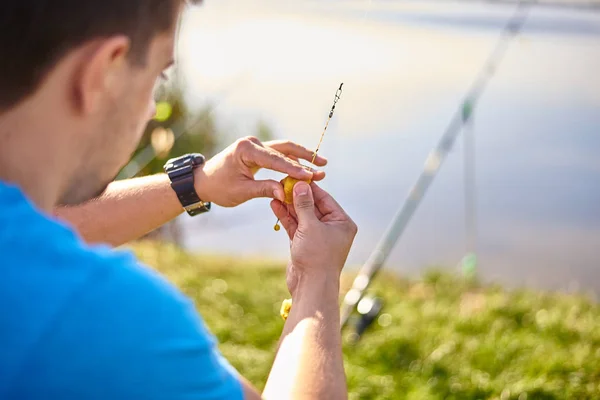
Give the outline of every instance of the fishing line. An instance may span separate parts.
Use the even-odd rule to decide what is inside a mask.
[[[328,116],[324,129],[322,133],[318,144],[315,151],[314,151],[311,163],[314,165],[317,156],[323,141],[326,132],[330,122],[333,117],[335,110],[337,104],[340,99],[342,94],[343,82],[342,82],[339,87],[335,94],[333,104]],[[293,189],[298,180],[295,179],[288,176],[282,182],[284,187],[284,191],[285,203],[288,205],[293,203]],[[280,230],[279,221],[281,220],[277,219],[274,229],[276,231]],[[288,208],[288,217],[289,215],[289,206]]]

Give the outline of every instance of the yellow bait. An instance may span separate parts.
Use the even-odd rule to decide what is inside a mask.
[[[282,180],[282,183],[284,187],[285,203],[290,205],[293,204],[293,192],[295,184],[299,182],[300,180],[288,176]],[[305,182],[309,184],[311,183],[311,180],[306,180]]]
[[[294,178],[288,176],[281,181],[281,182],[284,187],[284,192],[285,200],[284,202],[289,205],[293,204],[293,190],[296,183],[300,181]],[[273,229],[278,232],[280,229],[279,221],[278,219]],[[306,180],[307,183],[310,184],[312,180]],[[288,216],[289,214],[289,208],[288,210]]]
[[[292,304],[292,299],[287,299],[283,301],[281,306],[280,313],[281,316],[284,321],[287,320],[288,317],[291,310]]]

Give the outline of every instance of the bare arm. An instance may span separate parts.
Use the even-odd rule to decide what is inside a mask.
[[[106,243],[117,246],[138,238],[171,220],[182,213],[183,209],[170,185],[167,175],[160,174],[153,176],[121,181],[111,183],[104,194],[98,198],[81,205],[55,208],[54,214],[74,226],[87,242],[94,243]],[[316,181],[323,179],[324,173],[320,171],[309,172],[298,164],[297,159],[312,160],[312,152],[297,144],[286,141],[274,141],[263,144],[255,138],[245,138],[237,141],[212,159],[208,161],[204,168],[196,170],[195,177],[196,191],[202,200],[226,207],[236,206],[253,198],[264,197],[283,199],[283,189],[280,183],[272,180],[258,181],[253,179],[257,169],[266,168],[287,174],[298,179],[312,179]],[[321,166],[326,164],[326,160],[318,156],[314,164]]]
[[[264,392],[264,398],[269,399],[291,398],[296,399],[347,399],[346,379],[343,365],[338,298],[339,288],[339,277],[315,276],[308,282],[299,284],[293,306],[283,332],[281,344]]]
[[[289,217],[285,207],[277,201],[273,201],[273,208],[292,240],[292,258],[287,275],[288,285],[293,298],[293,305],[281,337],[280,346],[263,395],[264,399],[343,399],[347,399],[346,379],[343,364],[338,298],[340,274],[356,232],[356,226],[331,197],[314,184],[312,194],[300,195],[295,190],[294,209]],[[244,380],[246,399],[260,399],[258,393]],[[302,182],[295,186],[300,186],[309,187]]]
[[[164,174],[120,181],[111,183],[103,195],[80,206],[59,207],[55,209],[55,215],[71,223],[83,237],[87,241],[91,243],[105,243],[117,246],[138,238],[175,218],[183,212],[180,202],[170,186],[169,178]]]
[[[347,390],[345,373],[343,364],[338,299],[337,293],[339,285],[326,277],[322,277],[320,284],[303,284],[299,286],[292,310],[286,323],[282,335],[279,349],[265,388],[262,398],[267,400],[276,399],[347,399]],[[261,399],[260,395],[248,382],[244,381],[245,400]]]

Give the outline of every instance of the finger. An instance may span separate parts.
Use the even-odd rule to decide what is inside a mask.
[[[315,206],[314,204],[314,200],[310,186],[305,182],[300,181],[294,185],[294,208],[298,218],[298,225],[305,225],[318,221],[314,211]]]
[[[314,207],[315,215],[320,221],[324,216],[324,215],[316,206]],[[290,212],[291,215],[297,220],[298,218],[293,204],[289,205],[288,205]]]
[[[324,179],[326,175],[327,174],[323,171],[319,171],[308,167],[303,167],[306,169],[310,170],[313,174],[312,181],[320,181]],[[256,166],[251,168],[250,169],[251,173],[254,177],[257,174],[260,169],[260,167]],[[289,156],[287,157],[294,161],[298,163],[298,158],[297,158],[293,156]]]
[[[271,207],[275,215],[279,220],[283,226],[289,237],[291,241],[295,234],[298,225],[297,220],[292,217],[290,213],[288,213],[286,205],[278,200],[273,200],[271,203]]]
[[[332,214],[336,214],[347,217],[347,215],[343,209],[331,195],[321,188],[315,183],[311,183],[311,187],[313,194],[316,208],[324,215]]]
[[[306,160],[312,162],[314,156],[314,152],[303,146],[299,144],[295,143],[291,141],[274,141],[270,142],[264,143],[264,145],[282,153],[289,157],[295,157]],[[327,163],[327,159],[319,155],[315,159],[314,164],[318,166],[325,166]]]
[[[285,199],[284,191],[281,183],[274,180],[260,180],[256,181],[252,180],[251,181],[245,182],[241,185],[240,190],[243,194],[242,196],[246,202],[247,201],[256,198],[270,198],[284,201]]]
[[[323,171],[322,171],[311,169],[313,176],[312,181],[320,181],[324,179],[326,175],[327,174]]]
[[[305,168],[297,162],[290,159],[284,156],[275,150],[269,149],[255,145],[250,149],[242,154],[242,159],[246,166],[250,168],[259,167],[268,169],[287,174],[295,179],[304,180],[313,179],[313,173]]]

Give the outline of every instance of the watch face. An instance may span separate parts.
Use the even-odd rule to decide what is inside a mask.
[[[205,159],[203,155],[198,153],[192,153],[168,160],[164,168],[168,175],[171,182],[171,186],[177,195],[182,205],[189,215],[194,216],[209,211],[211,207],[211,203],[203,202],[198,196],[193,185],[194,179],[193,169],[200,167],[205,163]]]
[[[187,163],[191,162],[194,167],[203,165],[205,162],[205,158],[202,154],[196,153],[188,154],[175,158],[168,160],[164,166],[164,170],[167,171],[174,168],[178,168],[183,166]]]

